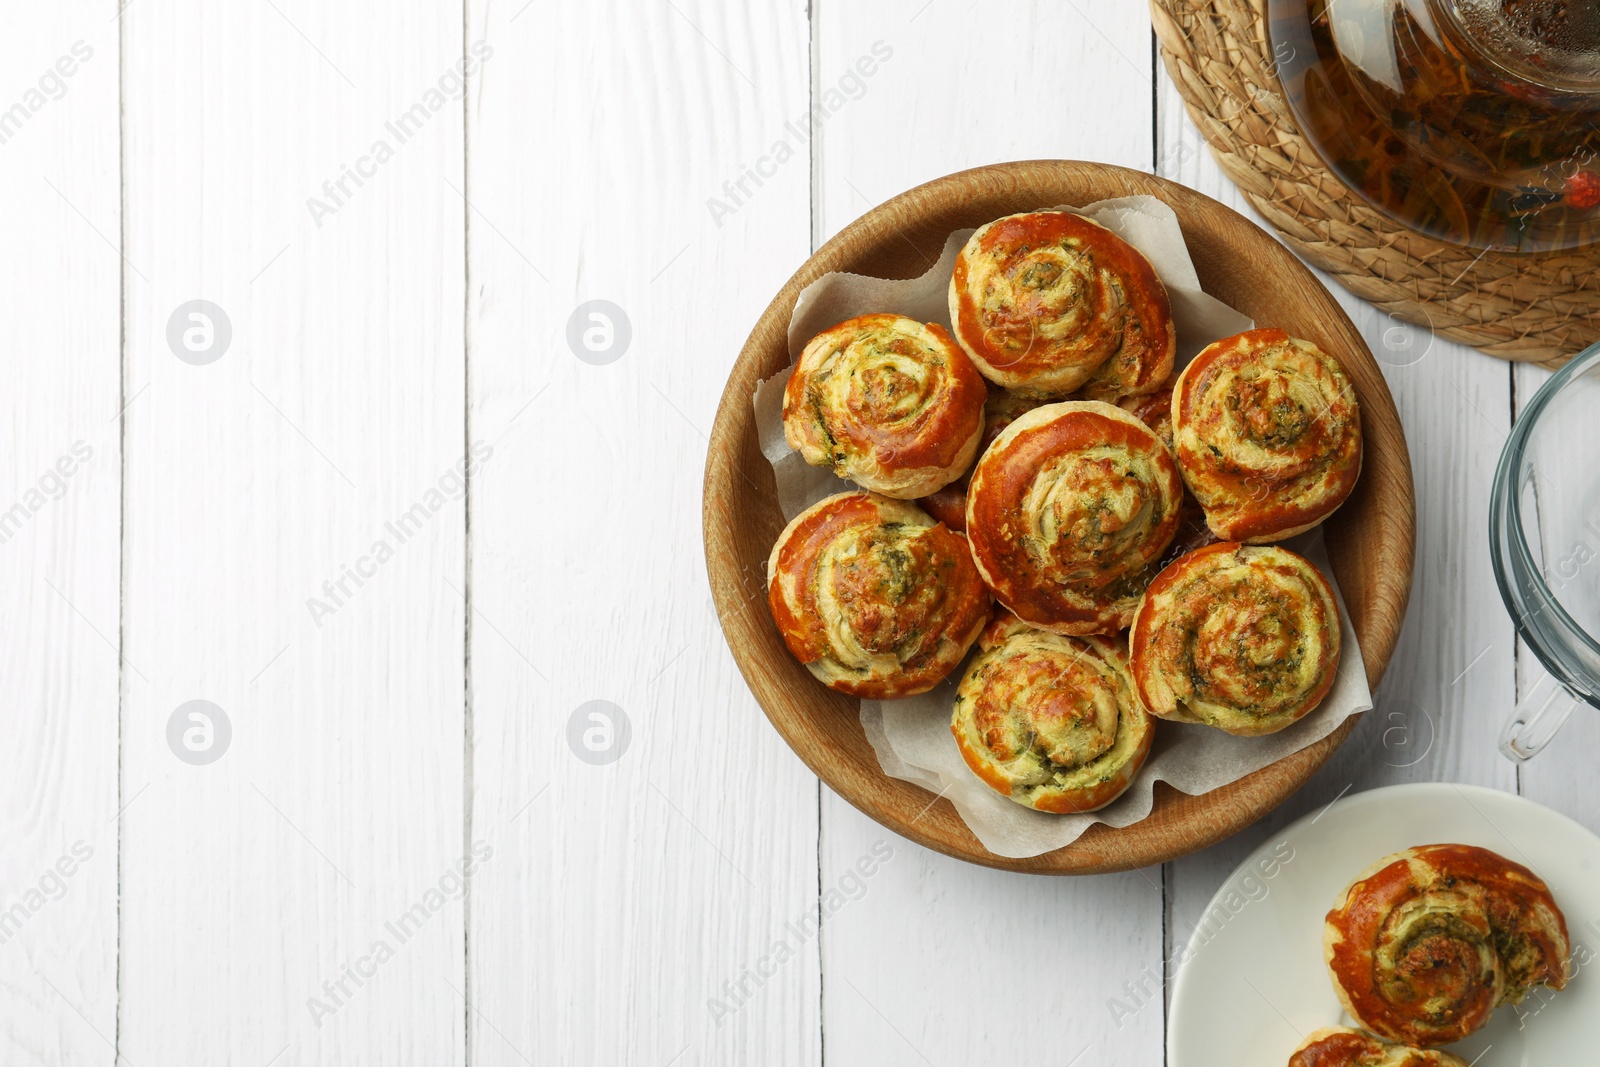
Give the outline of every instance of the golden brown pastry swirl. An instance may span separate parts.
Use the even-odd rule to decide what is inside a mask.
[[[1279,731],[1304,716],[1324,698],[1336,679],[1341,649],[1341,621],[1331,586],[1317,568],[1301,556],[1275,546],[1249,546],[1225,542],[1198,549],[1172,562],[1150,583],[1134,617],[1130,639],[1130,666],[1136,690],[1147,708],[1158,717],[1210,725],[1236,735],[1261,735]]]
[[[955,338],[992,382],[1037,398],[1058,398],[1081,389],[1087,399],[1108,400],[1158,390],[1171,371],[1177,345],[1169,298],[1155,271],[1141,253],[1108,229],[1082,216],[1058,210],[1009,215],[977,229],[956,259],[948,296]]]
[[[1359,1031],[1343,1027],[1328,1027],[1311,1032],[1290,1059],[1286,1067],[1469,1067],[1467,1061],[1449,1053],[1433,1050],[1422,1050],[1385,1042]]]
[[[769,605],[788,649],[824,684],[845,693],[876,700],[927,692],[958,664],[989,618],[990,598],[973,563],[965,540],[908,503],[864,492],[850,492],[827,498],[798,515],[782,533],[768,561]]]
[[[1545,883],[1530,870],[1484,848],[1455,844],[1437,844],[1411,848],[1384,858],[1357,878],[1327,917],[1324,935],[1325,956],[1335,989],[1349,1014],[1364,1028],[1385,1039],[1424,1047],[1452,1043],[1480,1029],[1500,1003],[1519,1003],[1535,984],[1562,989],[1570,946],[1565,920]]]
[[[979,638],[980,653],[971,662],[960,684],[950,726],[966,764],[990,787],[1019,804],[1042,811],[1059,813],[1092,811],[1107,805],[1126,790],[1149,753],[1154,733],[1152,720],[1132,697],[1122,651],[1112,639],[1065,637],[1029,626],[1003,611]]]
[[[1127,625],[1152,568],[1178,527],[1182,485],[1170,452],[1151,429],[1116,405],[1087,401],[1046,405],[1020,415],[979,458],[967,495],[967,531],[979,570],[1000,601],[1026,622],[1064,635],[1111,633]]]
[[[984,422],[985,381],[942,327],[893,314],[871,314],[849,319],[816,336],[807,345],[784,390],[783,420],[786,440],[810,465],[826,467],[874,492],[906,500],[925,495],[955,480],[967,470],[976,454]]]
[[[1359,411],[1354,388],[1338,362],[1316,346],[1275,329],[1256,329],[1213,343],[1184,368],[1174,389],[1172,416],[1175,452],[1187,486],[1204,508],[1211,528],[1221,540],[1266,543],[1282,540],[1322,522],[1350,495],[1361,470],[1362,446]]]

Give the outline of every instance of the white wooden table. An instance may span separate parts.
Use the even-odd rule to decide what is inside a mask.
[[[4,449],[0,449],[0,724],[0,1064],[274,1064],[1160,1064],[1166,970],[1229,869],[1276,828],[1352,789],[1439,778],[1520,791],[1600,829],[1591,763],[1600,717],[1586,716],[1521,775],[1494,748],[1519,683],[1518,648],[1488,567],[1486,507],[1492,469],[1514,412],[1544,377],[1461,349],[1343,298],[1386,366],[1410,439],[1419,497],[1419,560],[1409,619],[1375,713],[1301,794],[1239,838],[1165,867],[1093,879],[1040,880],[962,865],[891,835],[822,788],[762,718],[725,649],[704,579],[698,518],[705,436],[726,373],[756,314],[814,247],[878,201],[937,175],[996,160],[1072,156],[1158,171],[1236,205],[1159,66],[1144,6],[1124,0],[986,4],[976,0],[510,1],[125,0],[8,1],[0,41]]]

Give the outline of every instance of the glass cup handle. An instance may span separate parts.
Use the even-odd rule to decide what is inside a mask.
[[[1565,686],[1545,674],[1517,705],[1501,736],[1500,749],[1507,758],[1518,763],[1527,761],[1543,750],[1559,731],[1582,701]],[[1547,681],[1552,683],[1547,690],[1543,685]]]

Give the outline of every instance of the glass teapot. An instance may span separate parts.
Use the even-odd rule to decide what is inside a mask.
[[[1282,89],[1301,130],[1327,166],[1372,206],[1408,227],[1446,241],[1478,248],[1527,252],[1590,247],[1600,241],[1600,0],[1269,0],[1269,33]]]

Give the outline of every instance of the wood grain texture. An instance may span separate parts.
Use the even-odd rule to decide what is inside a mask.
[[[287,0],[223,10],[187,0],[139,0],[123,14],[128,259],[146,275],[127,284],[126,639],[120,1049],[131,1064],[463,1063],[466,1010],[450,988],[464,985],[463,903],[446,877],[463,854],[463,650],[464,511],[446,476],[463,451],[463,242],[461,101],[428,97],[461,56],[461,11],[421,0],[324,6]],[[232,745],[218,762],[193,767],[168,750],[166,726],[177,705],[197,697],[216,702],[232,721]],[[209,366],[183,362],[167,344],[172,311],[194,297],[215,301],[232,321],[231,346]],[[363,164],[380,138],[395,142],[382,165]],[[400,936],[388,927],[418,904],[425,910]],[[314,195],[338,210],[314,218],[306,202]],[[371,172],[330,196],[346,169]],[[403,140],[385,125],[411,113]],[[314,615],[313,596],[334,611]]]
[[[784,333],[795,296],[808,282],[833,269],[894,278],[915,274],[928,251],[940,247],[948,231],[1040,204],[1093,200],[1136,193],[1158,195],[1176,210],[1204,289],[1247,313],[1342,354],[1360,400],[1366,434],[1365,473],[1348,503],[1326,526],[1330,557],[1363,648],[1371,684],[1377,686],[1395,644],[1410,588],[1414,527],[1411,475],[1403,433],[1381,372],[1343,310],[1282,247],[1239,216],[1195,192],[1137,172],[1091,164],[1045,161],[983,168],[936,181],[897,197],[841,232],[802,267],[764,313],[731,376],[712,432],[705,491],[706,548],[713,588],[729,642],[764,710],[805,761],[853,805],[924,845],[977,862],[1040,873],[1117,871],[1170,859],[1234,833],[1291,793],[1349,733],[1354,721],[1294,756],[1203,797],[1185,797],[1163,787],[1150,818],[1120,831],[1097,825],[1070,847],[1021,861],[1004,861],[979,847],[952,807],[942,800],[913,828],[910,821],[927,806],[926,792],[883,775],[855,719],[855,703],[803,681],[805,670],[782,649],[770,620],[744,608],[760,593],[759,566],[781,526],[770,473],[758,451],[749,398],[757,381],[788,364]]]
[[[889,831],[820,783],[765,721],[721,635],[692,504],[719,395],[749,325],[805,255],[879,202],[939,175],[1006,159],[1072,157],[1149,167],[1254,216],[1215,165],[1155,60],[1147,9],[1113,0],[985,5],[974,0],[550,5],[463,3],[199,5],[188,0],[70,1],[11,9],[0,42],[0,117],[81,38],[95,53],[0,143],[9,239],[0,255],[0,381],[7,385],[0,519],[81,439],[94,453],[0,548],[7,780],[0,792],[0,922],[79,839],[95,851],[0,949],[0,1064],[271,1064],[777,1063],[1160,1062],[1163,974],[1234,863],[1292,819],[1369,786],[1429,778],[1518,787],[1493,743],[1517,693],[1512,630],[1492,583],[1485,538],[1488,480],[1517,398],[1525,403],[1543,372],[1509,369],[1335,294],[1380,363],[1410,440],[1422,556],[1376,712],[1279,808],[1231,838],[1167,864],[1063,883],[977,867]],[[306,1005],[446,875],[474,838],[493,848],[465,901],[451,899],[318,1029]],[[469,509],[447,479],[439,511],[318,627],[306,607],[447,476],[475,440],[494,450],[473,472]],[[1519,778],[1525,793],[1600,829],[1587,753],[1600,719],[1583,713]],[[496,54],[360,185],[345,174],[480,39]],[[210,767],[180,763],[164,736],[174,706],[195,696],[217,700],[233,720],[232,749]],[[232,348],[210,367],[181,363],[167,347],[167,317],[195,296],[217,301],[232,318]],[[566,740],[571,713],[591,698],[615,701],[631,719],[631,747],[611,766],[582,763]],[[569,315],[595,297],[624,307],[634,339],[614,364],[581,363],[566,341]],[[1021,943],[1095,962],[1044,981],[1018,981]],[[821,743],[859,734],[855,709],[821,706]],[[762,596],[764,545],[732,572],[739,595]],[[343,178],[342,204],[317,222],[306,201]],[[864,780],[883,781],[871,754],[841,746]],[[713,506],[730,516],[751,491],[741,482]],[[766,464],[747,451],[734,466],[766,485]],[[898,237],[910,272],[925,250]]]
[[[820,1064],[816,783],[762,720],[728,656],[708,602],[693,503],[715,399],[747,325],[809,246],[807,145],[790,131],[808,112],[805,4],[734,5],[673,0],[673,4],[472,5],[468,36],[488,38],[497,52],[470,96],[471,435],[495,446],[472,488],[473,833],[495,844],[496,858],[474,877],[470,922],[472,1063]],[[568,319],[594,299],[612,301],[633,332],[626,348],[602,366],[583,361],[568,341]],[[588,764],[569,741],[569,722],[601,730],[579,708],[596,699],[616,705],[607,715],[632,729],[627,747],[595,737],[611,764]],[[774,143],[795,154],[777,163]]]
[[[0,1063],[28,1067],[75,1063],[111,1063],[116,1021],[119,511],[120,507],[119,332],[117,38],[103,5],[74,2],[8,7],[0,43],[0,190],[6,206],[5,241],[0,246],[0,316],[7,326],[0,348],[0,383],[8,410],[0,437],[0,741],[6,754],[0,785]]]

